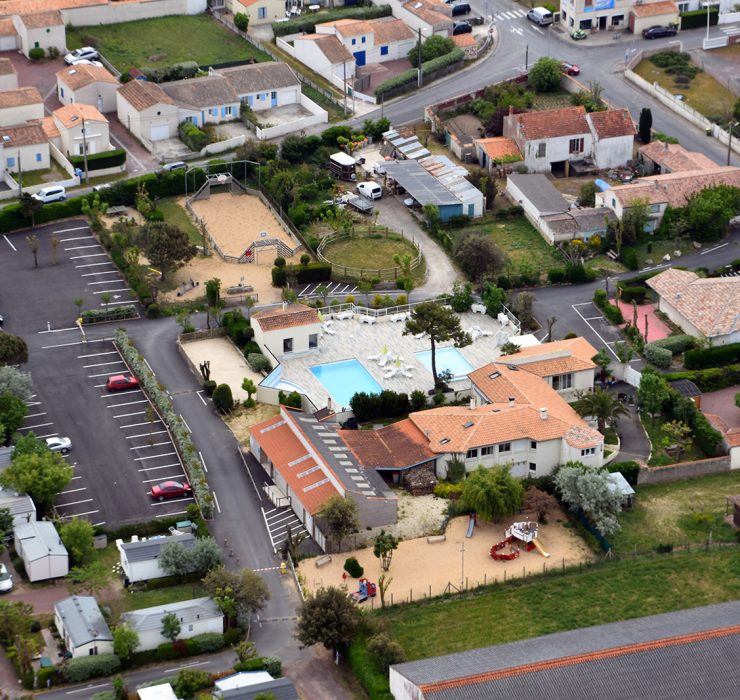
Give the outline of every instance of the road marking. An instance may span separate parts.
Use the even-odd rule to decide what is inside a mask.
[[[97,295],[109,293],[108,294],[115,292],[121,292],[132,291],[131,288],[125,287],[124,288],[110,289],[105,290],[101,291],[94,291],[92,294]],[[122,302],[113,302],[116,303],[124,303]],[[122,279],[120,282],[124,283]]]
[[[100,281],[92,282],[87,282],[87,286],[99,285],[104,284],[113,284],[126,283],[125,280],[120,279],[114,280],[109,280]],[[111,273],[104,273],[92,273],[95,274],[112,274]]]
[[[162,422],[158,419],[155,420],[150,422],[151,421],[146,421],[138,423],[126,425],[124,425],[118,426],[122,429],[134,427],[139,427],[145,425],[151,425],[155,423]],[[143,412],[141,413],[145,413],[147,412]]]
[[[185,498],[171,499],[163,501],[156,501],[149,504],[152,506],[159,506],[166,505],[169,503],[184,503],[190,501],[194,501],[194,497],[187,497]],[[174,515],[178,513],[173,513],[169,515]],[[186,510],[182,512],[187,512]]]
[[[185,417],[180,416],[180,418],[186,428],[189,433],[193,433],[192,432],[184,418]]]
[[[168,433],[166,430],[161,430],[159,431],[155,431],[148,433],[139,434],[131,436],[125,436],[125,439],[132,439],[144,437],[149,437],[155,435]],[[166,443],[157,443],[160,444],[168,444]],[[130,449],[136,449],[135,447]]]
[[[135,303],[138,301],[135,299],[129,299],[129,300],[109,302],[110,303],[101,303],[101,306],[105,306],[103,307],[109,306],[125,304],[130,305]],[[126,291],[124,290],[119,290],[122,291]]]
[[[115,361],[111,361],[92,364],[83,366],[84,369],[90,368],[108,365],[115,364],[119,364],[123,363],[123,360],[117,360]],[[106,353],[104,354],[108,354],[110,353]]]
[[[195,666],[207,664],[211,663],[211,661],[203,661],[199,662],[194,662],[176,667],[172,669],[165,671],[165,673],[168,673],[176,671],[180,669],[189,668]]]
[[[143,415],[147,412],[145,411],[142,411],[138,412],[134,412],[116,415],[112,416],[115,418],[120,418],[132,416],[137,415]],[[130,426],[119,426],[122,427],[132,427]]]
[[[197,391],[196,393],[200,399],[204,406],[207,406],[207,402],[205,401],[201,395],[202,389],[201,391]]]
[[[583,320],[590,321],[595,320],[599,320],[604,317],[602,316],[598,316],[594,317],[590,317]]]
[[[3,236],[5,240],[15,253],[17,250],[10,240],[8,239],[7,235],[5,235]]]
[[[79,501],[68,503],[61,504],[57,504],[55,505],[59,508],[72,506],[87,502],[91,502],[94,500],[91,498],[89,499],[84,499]]]
[[[121,403],[119,404],[115,404],[107,406],[107,408],[115,408],[124,406],[144,403],[148,403],[148,399],[145,399],[141,400]]]
[[[86,515],[90,515],[92,514],[99,513],[99,510],[90,510],[92,511],[88,511],[80,513],[76,513],[75,512],[74,517],[78,517],[78,518]]]
[[[143,472],[175,467],[182,466],[178,463],[174,463],[155,467],[143,468],[136,470],[139,472]]]
[[[245,468],[247,472],[256,494],[258,495],[258,500],[262,501],[262,495],[257,487],[248,465],[245,459],[244,455],[241,450],[237,448],[237,451],[243,462]]]
[[[187,514],[187,510],[185,511],[178,511],[170,513],[157,514],[154,516],[158,518],[163,517],[174,517],[172,516]],[[163,505],[159,503],[158,503],[154,503],[150,505]],[[193,499],[186,499],[189,500],[195,500]],[[206,662],[201,662],[204,663],[208,663]]]
[[[108,355],[113,354],[118,354],[118,352],[114,350],[115,351],[108,351],[97,353],[77,356],[78,359],[85,359],[95,357]]]
[[[572,305],[573,309],[589,327],[604,345],[614,356],[618,360],[619,358],[615,352],[598,332],[593,327],[585,318],[576,307],[576,305]],[[578,304],[581,305],[586,305],[584,304]]]
[[[40,413],[28,414],[27,413],[26,418],[37,417],[45,415],[47,415],[47,413],[46,412],[42,412]]]
[[[149,370],[154,374],[154,372],[151,366],[148,362],[146,358],[144,358],[144,361]]]
[[[715,251],[729,245],[729,243],[724,243],[714,247],[701,252],[700,255],[704,255],[711,252]]]
[[[89,228],[86,224],[85,226],[69,228],[68,229],[56,230],[54,232],[55,234],[64,233],[82,230],[85,230]]]
[[[199,450],[198,452],[199,456],[204,468],[205,472],[208,473],[208,469],[207,467],[204,459],[201,452]]]
[[[143,480],[142,483],[146,484],[147,483],[156,482],[164,480],[179,478],[185,478],[184,472],[179,474],[171,475],[170,476],[160,477],[152,479]]]
[[[100,244],[96,243],[94,244],[87,245],[81,246],[77,246],[66,248],[64,248],[64,251],[71,251],[83,249],[87,249],[91,248],[100,247]]]
[[[178,454],[174,451],[166,453],[164,453],[157,455],[135,458],[134,461],[142,461],[162,457],[175,455]]]
[[[90,239],[94,237],[91,235],[86,235],[88,236],[83,236],[73,237],[65,239],[60,239],[60,242],[70,242],[80,240]]]
[[[85,254],[74,256],[70,256],[69,260],[77,260],[92,257],[100,257],[107,256],[107,253],[100,253],[96,254]]]
[[[128,448],[131,450],[148,449],[159,446],[167,445],[171,444],[169,440],[163,442],[153,443],[149,445],[136,446]]]
[[[118,274],[118,270],[115,270],[111,271],[104,271],[81,274],[81,277],[83,277],[99,275]]]
[[[216,493],[215,491],[211,492],[213,493],[214,501],[219,513],[221,513],[220,505],[219,504]]]
[[[77,330],[76,326],[71,328],[53,329],[51,329],[43,331],[39,331],[38,334],[55,333],[61,332],[65,332]]]
[[[537,27],[536,27],[533,26],[529,28],[536,32],[537,32],[542,35],[545,33],[540,29]]]
[[[92,690],[94,689],[107,687],[111,685],[110,683],[105,683],[94,686],[89,685],[75,690],[66,691],[65,695],[66,694],[73,694],[86,691]]]
[[[37,428],[53,425],[53,422],[46,422],[48,423],[37,424],[39,425],[27,426],[23,426],[19,429],[21,430],[31,430]]]
[[[35,436],[39,439],[46,439],[46,438],[58,436],[60,434],[55,432],[56,433],[52,433],[41,435]]]
[[[140,393],[141,393],[141,389],[133,389],[135,390],[130,390],[115,392],[110,392],[104,395],[100,395],[100,398],[111,398]]]
[[[113,263],[109,261],[106,262],[92,263],[91,263],[80,265],[75,265],[76,270],[77,269],[82,268],[86,268],[96,266],[109,265],[113,265]]]
[[[76,492],[82,491],[88,489],[86,487],[82,487],[80,488],[67,490],[60,493],[60,495],[63,495]]]

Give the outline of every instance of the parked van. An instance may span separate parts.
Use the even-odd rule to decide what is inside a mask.
[[[382,196],[382,187],[377,183],[369,181],[360,183],[357,187],[358,193],[371,200],[380,199]]]
[[[543,7],[536,7],[527,12],[527,18],[540,26],[545,26],[553,24],[553,13]]]
[[[50,186],[42,189],[32,195],[34,199],[45,204],[60,201],[64,201],[66,198],[66,189],[62,186]]]

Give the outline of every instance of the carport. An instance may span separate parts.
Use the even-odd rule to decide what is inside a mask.
[[[463,203],[445,187],[415,159],[384,163],[386,182],[390,178],[401,187],[417,202],[422,206],[430,204],[438,207],[441,221],[446,221],[455,216],[463,215]]]

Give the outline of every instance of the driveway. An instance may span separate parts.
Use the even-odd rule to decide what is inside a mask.
[[[413,293],[417,299],[421,296],[430,298],[450,291],[455,280],[462,278],[441,246],[427,234],[402,202],[402,197],[387,196],[375,202],[376,209],[379,213],[378,223],[400,232],[405,237],[418,243],[426,261],[426,279],[424,284],[415,289]]]
[[[705,413],[718,415],[726,424],[730,429],[740,427],[740,408],[735,403],[735,394],[740,392],[740,386],[736,386],[709,393],[702,394],[701,399],[701,410]]]

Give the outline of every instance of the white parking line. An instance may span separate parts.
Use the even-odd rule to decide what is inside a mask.
[[[82,230],[86,230],[90,227],[86,226],[67,228],[69,229],[55,230],[54,232],[55,234],[72,232]]]
[[[53,422],[46,422],[48,423],[44,423],[31,426],[23,426],[19,429],[21,430],[29,430],[46,426],[53,425]]]
[[[56,333],[63,332],[67,332],[77,330],[76,326],[71,328],[51,329],[40,331],[37,333],[39,334]]]
[[[115,393],[111,392],[104,395],[100,395],[100,398],[111,398],[129,395],[137,393],[141,393],[141,389],[133,389],[135,390],[120,391]]]
[[[85,487],[80,487],[82,488],[72,489],[66,490],[61,492],[60,495],[63,495],[76,492],[82,491],[88,489]]]
[[[105,284],[114,284],[125,283],[125,281],[121,279],[114,280],[109,280],[100,281],[92,282],[88,282],[87,285],[89,286]],[[110,274],[108,273],[100,273],[103,274]]]
[[[117,360],[115,361],[110,361],[98,363],[87,365],[83,365],[84,369],[90,368],[108,365],[115,364],[122,364],[124,360]]]
[[[204,469],[207,474],[208,470],[206,464],[201,452],[199,450],[198,452],[199,456],[204,468]]]
[[[82,503],[91,502],[94,500],[91,498],[89,499],[84,499],[79,501],[68,503],[60,504],[56,504],[57,508],[67,507],[77,505]]]
[[[184,503],[190,501],[194,501],[194,497],[186,497],[188,498],[170,499],[162,501],[155,501],[150,504],[152,506],[161,506],[166,505],[169,503]],[[167,515],[176,515],[180,513],[170,513]],[[184,513],[188,511],[182,511]]]
[[[85,359],[95,357],[108,355],[113,354],[118,354],[118,352],[114,350],[115,351],[108,351],[97,353],[77,356],[78,359]]]
[[[142,411],[138,412],[134,412],[116,415],[112,416],[115,418],[120,418],[132,416],[137,415],[143,415],[147,412],[145,411]],[[121,428],[128,427],[132,427],[130,426],[120,426]]]
[[[27,413],[26,418],[37,417],[47,415],[47,413],[45,412],[39,412],[41,413],[28,414]]]
[[[92,257],[100,257],[107,256],[107,253],[99,253],[97,254],[84,254],[76,256],[70,256],[69,260],[75,260],[87,258]]]
[[[82,513],[78,513],[74,514],[76,518],[77,517],[82,517],[86,515],[89,515],[94,514],[99,512],[99,510],[90,510],[92,511],[87,511]],[[103,523],[105,522],[104,520]]]
[[[81,277],[94,276],[99,275],[118,274],[118,270],[115,270],[111,271],[103,271],[81,274]]]
[[[132,291],[131,288],[126,287],[124,288],[114,289],[110,289],[98,291],[94,291],[93,294],[96,295],[109,293],[109,294],[113,292],[119,292]],[[124,303],[122,302],[113,302],[116,303]]]
[[[111,370],[105,372],[92,375],[88,375],[88,378],[96,378],[104,376],[110,376]],[[101,383],[103,384],[99,384],[93,385],[96,387],[94,388],[98,388],[106,386],[106,383]]]
[[[154,431],[150,433],[146,433],[129,436],[125,436],[125,439],[132,439],[144,437],[149,437],[153,435],[164,434],[168,432],[165,430],[158,431]],[[161,444],[168,444],[166,443],[158,443]],[[135,447],[131,449],[136,449]]]
[[[117,301],[106,303],[101,303],[101,306],[105,306],[103,307],[109,306],[125,304],[130,305],[137,302],[137,300],[135,299],[128,299],[130,300]],[[124,290],[119,290],[122,291],[126,291]]]
[[[60,242],[70,242],[79,240],[90,239],[95,238],[91,235],[86,235],[88,236],[82,236],[72,237],[64,239],[60,239]]]
[[[593,327],[585,318],[576,307],[578,305],[572,305],[573,309],[589,327],[592,331],[601,341],[604,345],[614,356],[618,360],[619,358],[615,352],[604,339]],[[584,304],[578,304],[581,305],[586,305]]]
[[[71,251],[83,249],[87,249],[91,248],[100,247],[100,244],[96,243],[94,244],[87,245],[81,246],[77,246],[66,248],[64,248],[64,251]]]
[[[200,399],[204,406],[207,406],[207,402],[205,401],[201,395],[201,391],[197,391],[196,393]]]
[[[139,446],[130,447],[129,449],[131,450],[148,449],[153,448],[158,446],[169,445],[171,444],[169,440],[167,441]]]
[[[175,511],[177,512],[158,514],[154,516],[158,518],[161,517],[170,517],[178,515],[186,514],[188,512],[186,511]],[[156,504],[150,504],[153,505],[162,505],[158,503],[154,503]],[[188,500],[195,500],[193,499],[185,499]]]
[[[42,435],[38,435],[36,436],[39,440],[41,439],[45,439],[50,437],[54,437],[59,435],[59,433],[55,432],[54,433],[50,433]]]
[[[136,470],[139,472],[144,472],[172,468],[181,466],[179,463],[175,463],[164,465],[153,467],[143,468]]]
[[[182,422],[186,428],[189,433],[192,433],[191,428],[190,430],[189,426],[185,420],[181,415],[180,418]]]
[[[108,408],[116,408],[124,406],[144,403],[148,403],[148,399],[145,399],[141,400],[121,403],[119,404],[113,404],[106,407]]]
[[[135,427],[139,427],[145,425],[153,425],[154,423],[158,423],[160,422],[159,418],[154,421],[146,421],[133,424],[118,426],[122,429]],[[145,413],[147,412],[143,412],[141,413]]]
[[[158,482],[164,480],[172,479],[177,478],[183,478],[186,476],[182,473],[163,477],[154,478],[154,479],[143,480],[142,483],[147,484],[145,483]]]
[[[157,455],[135,458],[134,461],[143,461],[156,458],[175,455],[178,454],[174,451],[166,453],[164,453]]]
[[[5,234],[4,236],[3,236],[5,240],[15,253],[17,250],[13,244],[8,238]]]
[[[218,510],[219,513],[221,513],[220,505],[219,504],[216,493],[215,491],[211,492],[213,493],[214,501]]]

